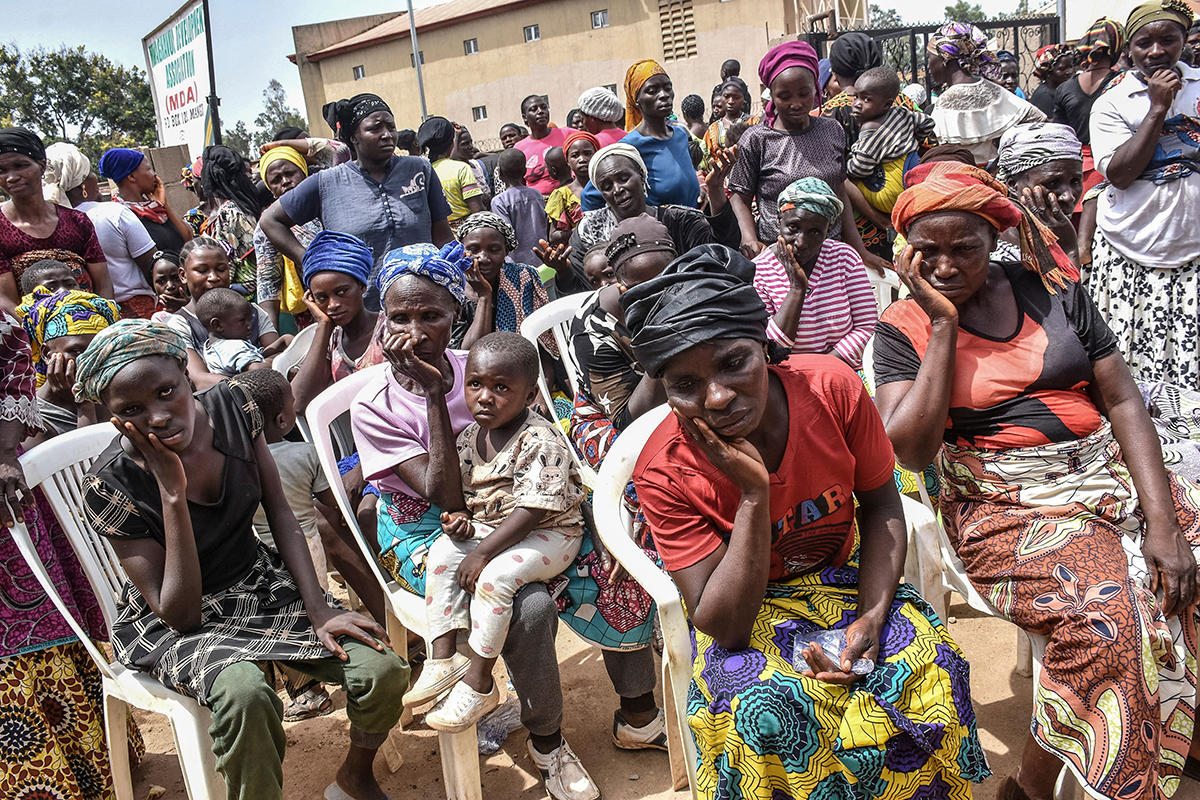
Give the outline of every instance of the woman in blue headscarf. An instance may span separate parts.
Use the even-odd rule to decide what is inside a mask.
[[[372,265],[372,252],[360,239],[349,234],[323,230],[314,236],[301,263],[305,304],[314,318],[317,330],[312,346],[292,383],[297,413],[303,413],[310,401],[333,383],[358,371],[383,362],[383,315],[366,309],[363,301]]]
[[[118,190],[116,199],[136,214],[160,251],[179,252],[184,244],[193,238],[193,231],[166,202],[164,185],[153,169],[150,162],[142,152],[126,148],[112,148],[103,153],[98,163],[101,176],[115,182]]]

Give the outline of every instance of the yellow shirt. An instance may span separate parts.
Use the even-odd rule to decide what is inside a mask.
[[[448,220],[455,221],[468,215],[470,211],[465,201],[470,198],[482,195],[484,191],[479,187],[471,167],[465,162],[444,158],[432,163],[441,184],[443,192],[451,208],[451,213]]]

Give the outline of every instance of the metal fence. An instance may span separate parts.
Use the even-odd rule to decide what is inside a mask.
[[[1033,72],[1037,50],[1043,46],[1059,43],[1059,19],[1055,16],[1029,16],[973,23],[990,37],[998,40],[998,49],[1011,51],[1018,61],[1022,86],[1028,94],[1035,88]],[[902,84],[922,83],[929,92],[932,88],[926,67],[926,51],[930,37],[940,28],[942,24],[929,24],[921,26],[866,29],[860,31],[878,41],[883,52],[884,65],[895,69],[902,77]],[[804,35],[822,59],[828,56],[828,45],[835,37],[826,31],[812,31]]]

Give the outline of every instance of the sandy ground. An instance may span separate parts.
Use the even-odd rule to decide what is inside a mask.
[[[563,625],[559,633],[558,648],[565,698],[564,734],[603,792],[605,800],[683,800],[689,795],[671,789],[666,753],[618,751],[611,743],[612,716],[617,704],[598,651],[587,646]],[[1028,731],[1031,707],[1031,680],[1016,674],[1016,629],[1007,623],[981,614],[961,603],[951,607],[951,632],[970,659],[972,688],[981,739],[995,776],[1004,777],[1014,770]],[[344,755],[348,727],[341,690],[332,693],[338,710],[326,717],[287,725],[288,750],[284,766],[286,800],[311,800],[322,797]],[[376,765],[376,778],[393,799],[414,798],[433,800],[444,797],[436,734],[417,721],[411,730],[392,734],[405,763],[393,774],[380,757]],[[501,750],[481,762],[483,796],[489,800],[537,800],[547,796],[525,750],[526,733],[520,728],[509,736]],[[186,799],[170,731],[163,717],[138,716],[148,749],[145,763],[135,774],[137,800],[146,798],[152,784],[166,788],[165,798]],[[1185,780],[1176,796],[1177,800],[1200,800],[1200,784]],[[976,797],[986,800],[995,798],[1000,778],[994,777],[977,787]]]

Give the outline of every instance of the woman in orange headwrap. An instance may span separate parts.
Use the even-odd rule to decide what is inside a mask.
[[[935,461],[941,478],[940,508],[948,536],[976,589],[1020,628],[1047,638],[1035,698],[1033,721],[1019,771],[1001,785],[999,798],[1049,798],[1064,761],[1095,798],[1160,797],[1172,795],[1191,746],[1196,690],[1196,551],[1200,544],[1200,488],[1165,470],[1158,437],[1116,341],[1054,238],[1022,208],[1007,198],[1003,185],[973,166],[943,162],[919,166],[893,211],[893,223],[909,242],[896,268],[913,295],[887,308],[876,330],[875,363],[878,407],[900,464],[916,471]],[[1021,247],[996,247],[999,230],[1019,227]]]

